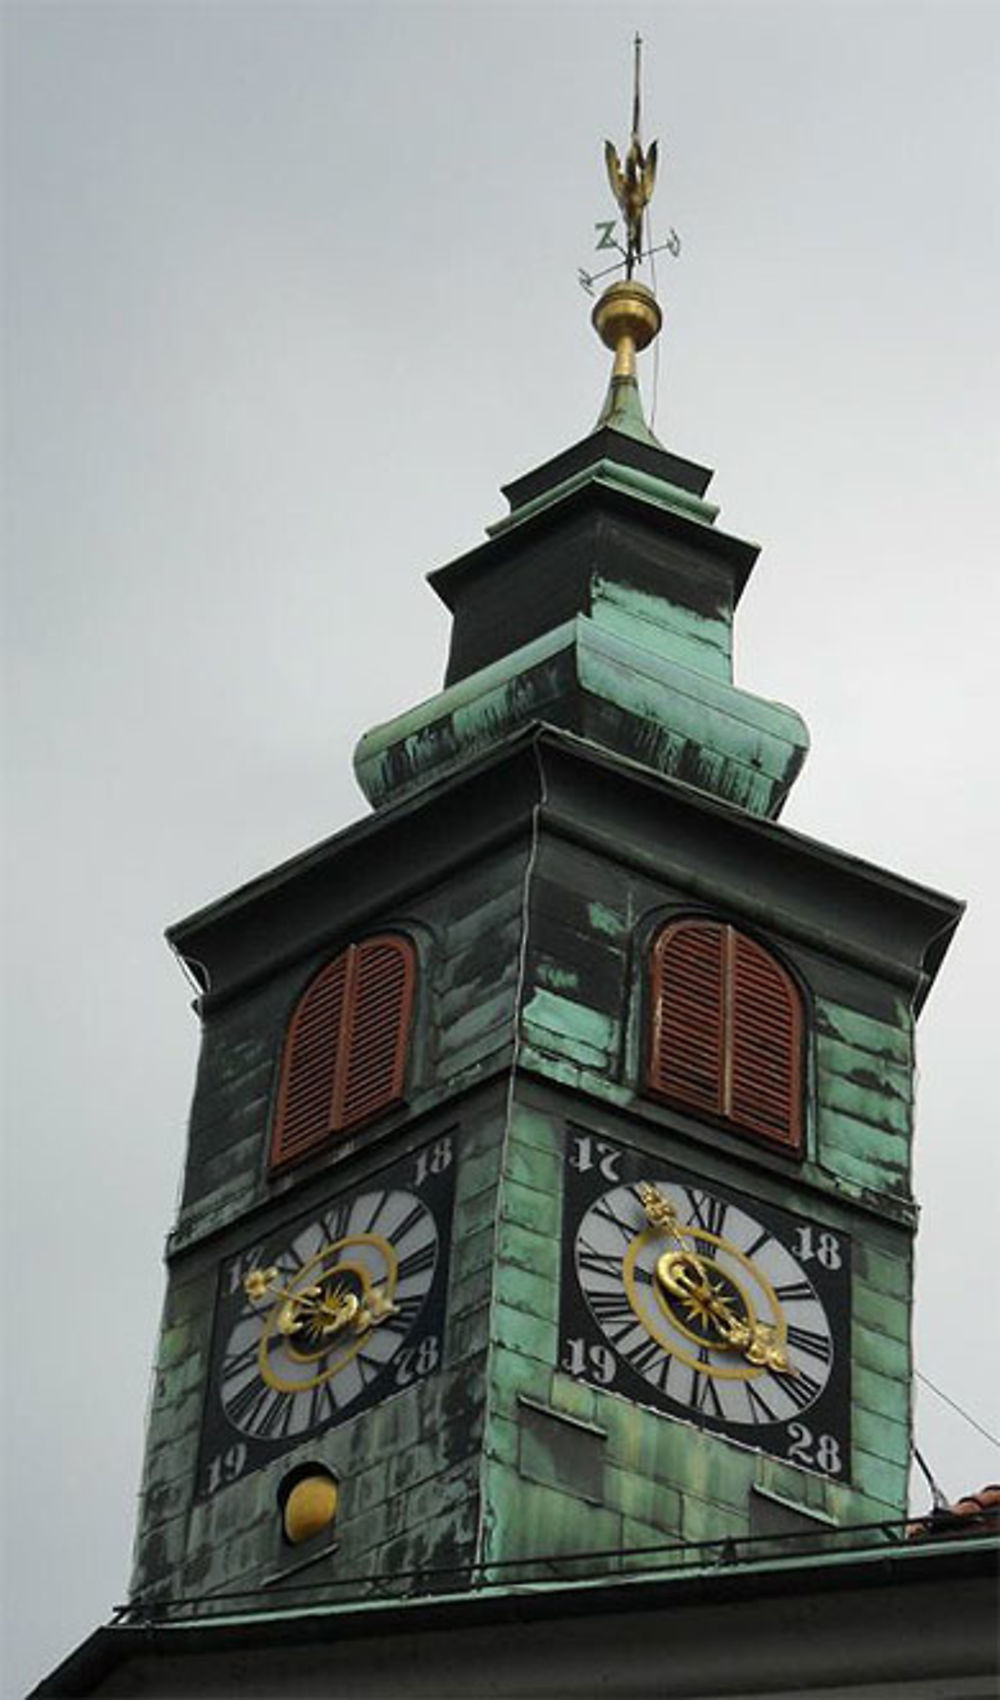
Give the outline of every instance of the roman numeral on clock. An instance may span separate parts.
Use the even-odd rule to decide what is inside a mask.
[[[625,1354],[632,1367],[661,1391],[665,1391],[672,1361],[670,1357],[656,1341],[647,1337]]]
[[[329,1380],[310,1389],[309,1417],[307,1426],[311,1429],[326,1418],[335,1415],[338,1407],[331,1383]]]
[[[688,1228],[701,1229],[704,1233],[717,1238],[722,1236],[729,1208],[725,1201],[685,1186],[684,1192],[689,1204]],[[696,1251],[701,1255],[711,1257],[715,1251],[714,1240],[706,1239],[696,1233],[694,1242]]]
[[[334,1243],[342,1238],[347,1233],[350,1213],[349,1204],[340,1201],[328,1210],[323,1219],[323,1226],[328,1245]]]
[[[422,1204],[417,1203],[398,1226],[393,1231],[393,1239],[397,1246],[402,1242],[405,1237],[414,1226],[423,1219],[426,1219],[426,1210]]]
[[[606,1198],[598,1201],[594,1207],[594,1215],[599,1217],[613,1225],[626,1241],[631,1241],[641,1225],[622,1217],[610,1204]]]
[[[716,1418],[723,1418],[723,1408],[714,1379],[708,1375],[700,1377],[700,1386],[696,1386],[694,1402],[695,1408],[704,1414]]]
[[[687,1225],[691,1227],[699,1227],[713,1235],[721,1237],[729,1208],[724,1201],[713,1196],[709,1196],[694,1189],[685,1187],[684,1191],[689,1205],[690,1212]]]
[[[771,1423],[776,1420],[776,1412],[771,1408],[752,1382],[746,1382],[745,1388],[752,1415],[757,1422]]]
[[[259,1339],[255,1338],[250,1344],[238,1351],[228,1353],[223,1361],[222,1370],[223,1377],[226,1382],[238,1377],[255,1366],[257,1362],[260,1346]]]
[[[255,1432],[260,1438],[269,1439],[283,1438],[287,1432],[292,1413],[293,1405],[292,1396],[274,1389],[272,1402],[261,1410],[254,1423]]]
[[[798,1409],[803,1410],[813,1401],[822,1388],[822,1383],[816,1381],[800,1369],[794,1374],[786,1374],[781,1376],[781,1385]]]
[[[601,1252],[583,1242],[579,1247],[577,1255],[578,1268],[582,1271],[609,1276],[616,1279],[621,1275],[622,1259],[619,1255]]]
[[[706,1381],[711,1379],[692,1365],[689,1365],[690,1379],[690,1385],[686,1398],[686,1402],[692,1409],[699,1410],[703,1409],[702,1402],[704,1397],[703,1386]],[[703,1361],[708,1362],[708,1356],[705,1352]],[[698,1358],[702,1359],[702,1353],[700,1349]]]
[[[370,1234],[375,1231],[375,1227],[384,1206],[387,1201],[388,1195],[385,1191],[378,1191],[374,1196],[374,1207],[369,1214],[366,1225],[362,1232]]]
[[[436,1256],[436,1249],[433,1241],[417,1249],[400,1259],[397,1270],[398,1279],[402,1281],[412,1276],[429,1270],[434,1267]]]
[[[824,1363],[832,1363],[833,1353],[832,1343],[829,1336],[807,1329],[792,1325],[787,1328],[787,1343],[789,1347],[803,1352]]]
[[[401,1330],[407,1330],[416,1319],[424,1303],[425,1295],[421,1293],[395,1300],[395,1309],[393,1313],[393,1319]],[[383,1328],[387,1325],[383,1323],[379,1326]]]
[[[589,1294],[588,1301],[595,1316],[606,1331],[618,1330],[620,1332],[635,1325],[637,1319],[626,1297],[619,1293],[603,1294]]]
[[[282,1396],[273,1388],[255,1378],[249,1382],[227,1401],[227,1413],[236,1425],[256,1433],[260,1423],[269,1419],[269,1407]]]
[[[355,1355],[354,1361],[360,1374],[363,1387],[367,1387],[378,1375],[385,1366],[385,1362],[370,1358],[362,1348]]]

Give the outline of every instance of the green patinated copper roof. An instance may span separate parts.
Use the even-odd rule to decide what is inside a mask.
[[[606,397],[595,427],[609,426],[622,433],[658,448],[664,447],[647,424],[644,416],[638,384],[634,377],[617,377],[612,375]]]
[[[486,528],[490,542],[431,577],[456,617],[448,675],[454,681],[435,697],[365,734],[355,749],[355,770],[362,789],[376,808],[395,802],[452,773],[533,722],[552,724],[663,775],[681,780],[759,816],[776,818],[807,750],[809,733],[795,711],[740,691],[732,681],[733,609],[756,548],[715,529],[719,508],[701,493],[708,478],[688,484],[684,463],[663,449],[645,422],[635,376],[613,375],[595,433],[530,481],[508,515]]]
[[[375,807],[401,799],[442,778],[531,723],[547,720],[655,771],[682,780],[762,817],[776,816],[808,748],[808,732],[800,716],[790,708],[752,695],[719,678],[658,652],[594,618],[581,615],[469,677],[363,736],[353,758],[358,782]]]

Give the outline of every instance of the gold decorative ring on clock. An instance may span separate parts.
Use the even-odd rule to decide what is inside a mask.
[[[742,1350],[758,1330],[758,1325],[752,1301],[742,1285],[728,1272],[684,1249],[663,1252],[655,1264],[654,1290],[659,1303],[670,1319],[686,1336],[702,1346],[707,1345],[723,1350]],[[737,1310],[733,1308],[732,1298],[736,1300]]]
[[[656,1308],[663,1323],[644,1304],[636,1276],[636,1265],[648,1250],[662,1245],[662,1233],[648,1226],[633,1238],[623,1261],[623,1279],[629,1302],[637,1320],[663,1349],[698,1372],[723,1380],[750,1380],[759,1375],[764,1366],[748,1357],[744,1348],[727,1345],[720,1330],[716,1339],[687,1326],[675,1307],[670,1304],[654,1272],[652,1286]],[[693,1263],[723,1276],[727,1285],[738,1295],[753,1337],[762,1330],[772,1332],[777,1348],[784,1348],[786,1324],[777,1296],[765,1275],[738,1248],[706,1231],[681,1228],[678,1232],[686,1239],[713,1244],[741,1269],[742,1280],[716,1264],[684,1249],[683,1255]],[[767,1302],[773,1321],[762,1325],[746,1287],[751,1283],[757,1284]],[[727,1355],[723,1361],[705,1363],[695,1354],[706,1347]],[[681,1342],[682,1338],[692,1346],[690,1352]],[[654,1271],[662,1260],[662,1256],[654,1260]],[[731,1306],[724,1307],[732,1315]]]
[[[308,1286],[294,1288],[278,1316],[278,1331],[285,1336],[286,1349],[293,1360],[307,1362],[325,1356],[352,1326],[356,1328],[367,1307],[364,1302],[371,1284],[367,1271],[359,1264],[339,1260],[315,1274]]]
[[[398,1279],[398,1258],[394,1246],[382,1236],[363,1233],[327,1246],[299,1271],[294,1287],[286,1289],[265,1320],[258,1351],[258,1365],[261,1378],[277,1391],[293,1393],[317,1386],[341,1370],[359,1352],[370,1330],[394,1310],[393,1297]],[[321,1334],[315,1345],[296,1342],[289,1308],[308,1297],[308,1315],[321,1316],[324,1290],[330,1296],[325,1300],[329,1310],[327,1338]],[[376,1275],[361,1262],[343,1256],[344,1252],[359,1251],[365,1246],[375,1252],[383,1267]],[[344,1291],[341,1298],[333,1303],[331,1286],[338,1276],[353,1278],[361,1293]],[[282,1355],[288,1366],[284,1374],[274,1361]],[[296,1373],[300,1364],[304,1374]],[[315,1373],[306,1373],[315,1365]]]

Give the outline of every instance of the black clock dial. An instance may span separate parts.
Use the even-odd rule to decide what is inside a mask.
[[[850,1244],[848,1238],[810,1220],[747,1198],[591,1134],[573,1133],[567,1145],[561,1312],[561,1366],[566,1372],[841,1479],[848,1475]]]
[[[450,1134],[423,1150],[227,1260],[221,1268],[208,1401],[199,1468],[200,1493],[208,1494],[294,1445],[432,1373],[440,1366],[453,1188],[454,1150]]]

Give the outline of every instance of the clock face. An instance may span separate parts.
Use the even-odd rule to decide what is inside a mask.
[[[205,1496],[305,1440],[435,1372],[441,1361],[454,1169],[453,1141],[447,1134],[418,1153],[226,1260],[221,1268],[208,1399],[199,1466],[199,1494]]]
[[[849,1475],[849,1237],[714,1184],[709,1188],[691,1174],[590,1134],[573,1133],[567,1144],[561,1309],[561,1367],[572,1375],[840,1479]]]

